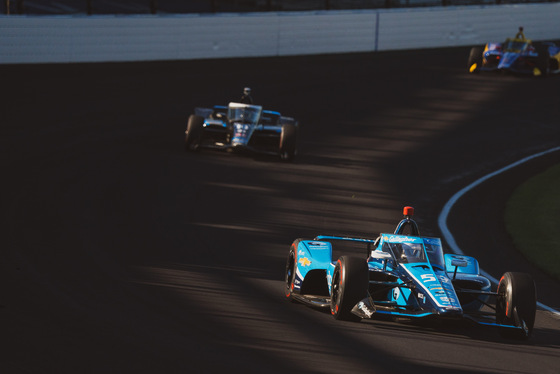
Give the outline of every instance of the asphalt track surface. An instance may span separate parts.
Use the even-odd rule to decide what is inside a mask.
[[[494,329],[468,324],[413,323],[386,321],[339,322],[324,312],[288,302],[283,295],[284,266],[292,240],[322,234],[370,236],[393,230],[405,205],[414,205],[422,234],[440,236],[437,219],[447,200],[464,186],[523,157],[560,145],[560,80],[556,77],[541,79],[494,74],[468,75],[465,71],[468,48],[302,57],[142,63],[0,66],[2,81],[1,187],[0,334],[0,373],[210,373],[230,371],[252,373],[392,373],[408,371],[442,373],[557,373],[560,354],[560,320],[545,311],[538,311],[533,338],[525,343],[502,339]],[[559,151],[492,178],[464,196],[451,210],[448,225],[462,251],[478,258],[482,268],[498,279],[504,271],[530,271],[537,283],[539,301],[560,310],[560,286],[518,255],[503,227],[503,205],[517,184],[560,161]],[[183,142],[187,116],[197,107],[236,101],[245,85],[251,86],[257,103],[298,118],[303,125],[297,162],[290,164],[273,159],[207,151],[186,154]]]

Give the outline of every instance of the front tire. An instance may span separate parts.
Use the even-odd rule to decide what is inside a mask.
[[[287,260],[285,274],[285,295],[287,299],[293,302],[295,301],[293,297],[293,291],[294,283],[296,276],[297,265],[296,262],[296,251],[298,243],[298,239],[292,244]]]
[[[297,134],[297,127],[292,124],[283,124],[282,127],[280,139],[279,150],[281,159],[285,161],[292,162],[294,159],[296,154]]]
[[[187,151],[196,151],[199,146],[200,140],[202,137],[204,121],[205,121],[204,117],[195,115],[190,115],[188,119],[187,129],[185,133],[186,134],[185,141],[185,147]]]
[[[468,64],[467,68],[470,73],[478,73],[480,69],[482,66],[483,61],[482,60],[482,51],[483,51],[481,47],[475,47],[471,48],[468,60]]]
[[[534,324],[536,311],[536,289],[534,281],[529,274],[514,272],[506,272],[500,280],[497,292],[498,293],[496,307],[496,322],[500,324],[516,326],[522,329],[513,329],[505,327],[500,329],[501,335],[507,338],[526,340],[531,336]]]
[[[359,257],[342,256],[338,260],[334,269],[331,290],[331,313],[336,320],[359,321],[362,319],[351,312],[352,308],[361,300],[367,297],[369,283],[368,268],[366,260]]]

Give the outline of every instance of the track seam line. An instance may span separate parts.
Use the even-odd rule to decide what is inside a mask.
[[[520,160],[482,177],[463,188],[453,195],[444,206],[438,218],[438,225],[448,245],[453,253],[461,255],[466,255],[457,244],[447,225],[447,219],[453,206],[461,197],[474,188],[482,183],[495,176],[520,165],[526,162],[544,155],[555,152],[560,150],[560,146],[523,158]],[[537,305],[541,308],[550,312],[555,315],[555,317],[560,318],[560,312],[555,309],[545,305],[537,301]],[[500,282],[482,269],[480,269],[481,274],[485,276],[497,285]]]

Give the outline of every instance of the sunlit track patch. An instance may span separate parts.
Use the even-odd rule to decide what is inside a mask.
[[[178,303],[185,305],[184,314],[190,314],[192,318],[207,326],[213,325],[213,339],[219,339],[227,345],[246,347],[266,355],[272,352],[281,353],[285,360],[300,371],[314,371],[318,363],[334,355],[339,358],[331,367],[321,371],[325,373],[339,373],[349,369],[359,373],[367,369],[360,361],[340,355],[337,351],[323,345],[323,340],[305,332],[315,327],[301,323],[297,323],[291,326],[284,322],[280,315],[285,313],[274,300],[267,300],[278,290],[278,281],[264,281],[248,277],[243,272],[233,268],[169,265],[168,267],[139,267],[135,268],[136,276],[129,281],[134,283],[174,294]],[[281,339],[286,335],[290,336],[289,343]],[[249,298],[246,294],[262,296]],[[269,302],[262,303],[263,298]]]

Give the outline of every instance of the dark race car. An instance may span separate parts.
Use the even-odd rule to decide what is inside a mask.
[[[189,116],[186,132],[185,145],[187,151],[195,151],[202,148],[209,148],[251,152],[279,156],[282,160],[291,161],[295,158],[297,151],[297,141],[299,130],[299,124],[294,118],[282,116],[278,111],[263,110],[262,106],[232,102],[227,107],[217,105],[212,108],[195,108],[195,114]]]
[[[534,42],[525,38],[522,27],[514,38],[508,38],[502,43],[487,43],[484,48],[480,47],[472,47],[468,60],[468,72],[473,73],[483,71],[506,71],[523,74],[529,74],[537,76],[560,72],[560,46],[552,42]]]
[[[503,336],[520,339],[528,339],[532,333],[536,312],[536,289],[534,281],[527,273],[507,272],[501,277],[497,290],[493,291],[490,280],[480,274],[477,260],[470,256],[450,254],[444,254],[440,238],[421,236],[416,222],[412,219],[413,207],[404,207],[404,216],[393,233],[383,233],[376,239],[329,236],[318,236],[311,240],[297,238],[290,247],[285,272],[285,294],[288,299],[319,308],[329,308],[335,319],[353,321],[386,317],[414,319],[434,318],[456,320],[465,319],[500,329]],[[344,255],[333,259],[333,248],[340,252],[343,245],[363,249],[364,256]]]

